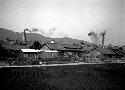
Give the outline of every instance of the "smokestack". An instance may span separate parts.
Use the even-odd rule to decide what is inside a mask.
[[[102,45],[104,45],[104,41],[106,33],[106,31],[105,31],[100,34],[102,37]]]
[[[25,30],[27,29],[24,29],[24,42],[26,42],[26,31]]]
[[[33,28],[32,31],[28,29],[24,29],[23,41],[26,42],[27,38],[26,37],[26,31],[33,32],[37,32],[39,30],[37,28]]]
[[[27,40],[26,35],[26,31],[32,32],[28,29],[24,29],[24,37],[23,35],[24,39],[24,42],[28,41]]]
[[[102,36],[102,45],[104,45],[104,33]]]

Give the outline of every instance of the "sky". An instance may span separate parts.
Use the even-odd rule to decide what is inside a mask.
[[[89,32],[94,31],[98,34],[98,41],[101,42],[101,38],[100,33],[106,30],[105,40],[105,44],[121,45],[125,45],[125,18],[125,1],[123,0],[0,0],[0,27],[12,30],[16,32],[23,32],[27,27],[28,29],[37,28],[39,31],[37,33],[48,35],[51,37],[55,38],[68,37],[75,39],[83,40],[91,42],[91,40],[89,36],[88,35]]]

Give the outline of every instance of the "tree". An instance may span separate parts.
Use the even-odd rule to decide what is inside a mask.
[[[83,42],[80,43],[83,45],[85,45],[85,43]]]
[[[8,38],[5,39],[8,41],[10,41],[10,39]]]
[[[41,45],[38,41],[34,41],[33,45],[29,47],[32,49],[41,49]]]

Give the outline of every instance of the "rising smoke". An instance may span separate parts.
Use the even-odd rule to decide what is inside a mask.
[[[61,32],[57,34],[59,35],[59,37],[65,38],[63,37],[68,37],[68,35],[62,32]]]
[[[32,32],[32,31],[28,29],[24,29],[24,31]]]
[[[23,41],[26,41],[27,37],[26,39],[26,31],[31,32],[37,32],[39,30],[35,28],[31,29],[33,30],[25,29],[24,28],[23,38],[22,36]]]
[[[98,37],[96,32],[95,31],[91,31],[91,33],[90,31],[88,35],[91,39],[91,43],[99,44],[98,43]]]
[[[40,31],[36,28],[32,28],[32,30],[26,29],[25,30],[25,31],[34,32]]]
[[[40,30],[36,28],[32,28],[32,32],[36,32]]]
[[[27,29],[24,30],[30,32],[32,33],[33,32],[38,32],[44,36],[48,37],[52,37],[61,38],[69,36],[63,32],[59,32],[55,29],[58,29],[54,27],[55,28],[48,29],[50,30],[45,30],[38,28],[32,28],[31,30]]]
[[[56,29],[57,28],[55,28],[49,29],[49,32],[45,34],[48,36],[52,36],[54,33]]]
[[[66,37],[67,35],[65,33],[56,31],[57,28],[53,27],[55,28],[50,29],[47,31],[46,31],[42,29],[36,29],[39,30],[41,34],[47,37],[50,37],[55,36],[56,38],[59,37],[59,38],[62,37]]]
[[[88,35],[91,38],[91,43],[100,44],[104,45],[105,34],[106,35],[106,30],[102,31],[100,33],[99,32],[95,32],[95,31],[90,31]],[[101,40],[101,43],[100,42],[99,40]],[[99,36],[99,35],[101,35]],[[102,36],[100,37],[100,36]]]
[[[101,36],[106,35],[106,30],[105,30],[100,33]]]
[[[49,29],[48,32],[43,31],[45,30],[39,29],[39,31],[40,31],[42,35],[49,37],[53,35],[56,29],[57,28],[51,28],[53,29]]]

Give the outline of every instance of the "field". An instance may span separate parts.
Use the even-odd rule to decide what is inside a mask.
[[[30,67],[8,67],[0,68],[0,81],[2,82],[1,87],[2,88],[10,90],[125,90],[122,88],[125,88],[123,84],[125,83],[125,66],[120,64],[119,65],[115,64],[111,65],[108,64],[104,66],[104,65],[87,64],[84,64],[80,65],[73,65],[55,66],[44,66],[36,67],[38,66]]]

